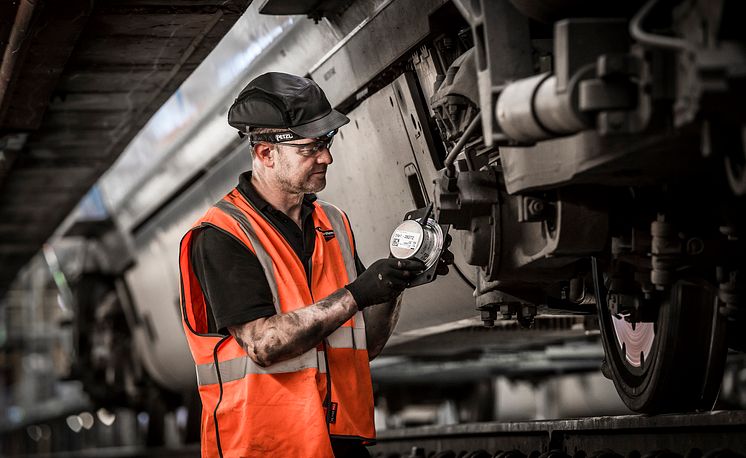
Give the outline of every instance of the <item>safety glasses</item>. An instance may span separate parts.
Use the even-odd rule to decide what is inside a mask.
[[[284,146],[295,148],[298,154],[305,157],[311,157],[316,156],[325,149],[329,149],[332,145],[334,136],[338,130],[332,130],[321,137],[310,143],[300,144],[286,143],[288,142],[304,138],[290,131],[266,134],[250,134],[250,140],[252,145],[260,142],[264,142]]]
[[[282,146],[290,147],[295,148],[297,153],[302,156],[307,157],[317,156],[319,153],[325,149],[329,149],[333,142],[333,137],[327,137],[329,138],[320,139],[313,142],[305,144],[277,143]]]

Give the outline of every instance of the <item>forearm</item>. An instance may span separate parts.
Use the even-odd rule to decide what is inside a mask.
[[[366,338],[369,360],[372,360],[380,354],[391,335],[398,321],[402,296],[401,293],[397,298],[391,301],[369,307],[363,310],[366,326]]]
[[[289,313],[276,315],[241,325],[227,328],[253,361],[263,367],[298,356],[314,347],[357,312],[357,305],[348,290],[342,288],[316,303]]]

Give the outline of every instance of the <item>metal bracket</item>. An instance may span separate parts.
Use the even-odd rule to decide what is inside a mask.
[[[479,89],[479,102],[482,112],[490,114],[482,117],[482,129],[486,146],[491,147],[494,141],[500,138],[500,129],[494,114],[494,109],[499,93],[507,82],[532,75],[532,54],[528,19],[517,11],[509,0],[478,0],[474,1],[454,0],[454,3],[471,27],[476,51],[477,72]]]

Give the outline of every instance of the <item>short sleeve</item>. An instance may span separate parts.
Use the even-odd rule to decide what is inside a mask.
[[[263,269],[256,255],[232,236],[216,228],[208,227],[197,231],[192,240],[190,254],[190,262],[204,294],[208,305],[214,318],[214,326],[219,333],[227,334],[227,327],[246,323],[264,317],[276,314],[271,290]]]

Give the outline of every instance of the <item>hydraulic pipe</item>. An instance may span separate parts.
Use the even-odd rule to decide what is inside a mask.
[[[481,120],[481,112],[478,112],[474,118],[468,126],[461,137],[457,143],[445,159],[444,164],[446,169],[451,169],[456,158],[465,145],[468,140],[471,136],[474,131],[479,124]]]

